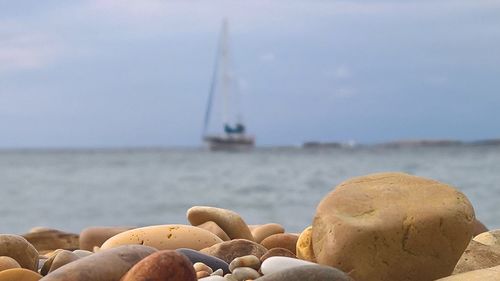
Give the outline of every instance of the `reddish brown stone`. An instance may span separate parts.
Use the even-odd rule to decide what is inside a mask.
[[[260,258],[261,263],[262,262],[268,258],[270,257],[277,256],[281,256],[293,258],[297,258],[296,255],[287,249],[283,248],[273,248],[269,250]]]
[[[196,281],[197,277],[192,264],[187,257],[173,250],[164,250],[155,253],[145,258],[131,268],[127,274],[122,279],[122,281]]]

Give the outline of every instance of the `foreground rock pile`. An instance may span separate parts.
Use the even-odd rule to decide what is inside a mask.
[[[360,281],[397,280],[443,280],[447,281],[468,280],[500,280],[500,230],[489,232],[475,217],[473,208],[466,197],[451,186],[432,180],[400,173],[381,173],[346,180],[324,197],[317,207],[314,219],[301,233],[289,233],[279,224],[247,225],[240,215],[232,211],[213,207],[195,206],[187,211],[188,224],[172,224],[141,227],[90,227],[77,234],[44,228],[36,228],[23,235],[0,234],[0,281],[60,281],[178,281],[235,281],[256,280],[263,281],[356,280]]]

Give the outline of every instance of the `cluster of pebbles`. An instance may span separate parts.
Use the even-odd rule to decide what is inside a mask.
[[[0,281],[85,281],[195,281],[245,281],[249,280],[264,281],[356,280],[360,281],[439,280],[443,281],[478,280],[500,280],[500,230],[488,231],[475,217],[473,207],[464,195],[451,186],[432,180],[400,173],[382,173],[353,178],[340,184],[324,197],[317,207],[314,219],[301,233],[289,233],[279,224],[247,225],[240,215],[230,210],[213,207],[195,206],[186,211],[189,224],[175,224],[140,227],[90,227],[77,234],[69,233],[58,230],[38,227],[23,235],[0,234]]]

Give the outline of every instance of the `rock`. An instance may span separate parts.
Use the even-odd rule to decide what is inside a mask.
[[[478,242],[473,239],[469,244],[467,248],[464,252],[454,269],[453,274],[457,274],[480,269],[488,268],[500,265],[500,245],[486,245]]]
[[[251,231],[252,234],[254,238],[254,242],[261,243],[261,241],[270,236],[275,234],[284,233],[285,231],[282,225],[274,223],[268,223],[270,224],[266,224],[254,227]]]
[[[206,271],[197,271],[196,274],[196,280],[206,277],[210,276],[210,273]]]
[[[260,277],[260,275],[255,269],[248,267],[238,267],[237,269],[236,267],[232,273],[232,277],[235,279],[239,281],[250,280],[256,279]]]
[[[69,233],[54,229],[38,229],[37,231],[24,234],[23,237],[35,247],[39,252],[50,251],[57,249],[64,249],[73,250],[79,248],[79,235],[71,233]]]
[[[127,272],[134,265],[138,262],[156,251],[154,248],[142,245],[125,245],[110,249],[103,250],[65,265],[51,272],[40,280],[45,281],[119,281]]]
[[[172,250],[164,250],[152,254],[142,260],[132,267],[128,272],[120,281],[196,281],[197,279],[196,273],[189,259],[182,254]]]
[[[268,237],[263,240],[260,244],[264,246],[264,247],[268,249],[277,248],[283,248],[287,249],[293,253],[296,253],[296,246],[298,239],[299,236],[295,234],[285,233],[281,233],[279,234],[275,234]]]
[[[85,229],[80,232],[79,249],[83,250],[92,251],[94,247],[101,247],[104,242],[110,238],[118,234],[128,230],[133,229],[132,227],[90,227]]]
[[[312,240],[312,226],[310,226],[303,230],[303,231],[300,235],[297,241],[296,248],[296,254],[299,259],[308,260],[306,261],[316,262],[316,260],[313,249]]]
[[[205,281],[228,281],[223,277],[215,275],[211,276],[209,276],[198,280]]]
[[[312,242],[316,260],[320,264],[336,267],[346,272],[352,272],[352,277],[357,280],[432,280],[450,275],[471,238],[474,219],[474,210],[465,195],[448,185],[432,180],[400,173],[380,173],[351,179],[339,185],[319,203],[312,227]]]
[[[257,281],[321,281],[325,280],[332,281],[353,281],[348,275],[341,271],[335,268],[327,266],[323,266],[315,264],[313,265],[304,265],[286,269],[281,271],[279,271],[266,275],[254,280]]]
[[[267,249],[261,245],[252,241],[243,239],[235,239],[230,241],[226,241],[212,246],[201,250],[201,252],[209,255],[217,257],[229,263],[234,259],[241,256],[251,255],[255,255],[259,258],[267,252]]]
[[[176,251],[183,254],[188,257],[193,264],[199,262],[203,263],[208,266],[214,271],[221,269],[223,270],[224,274],[226,274],[230,272],[228,267],[228,263],[216,257],[209,255],[203,253],[195,250],[184,248],[180,248],[182,249],[177,249]]]
[[[211,275],[215,275],[222,276],[224,275],[224,273],[222,269],[217,269],[217,270],[211,273]]]
[[[192,225],[197,226],[202,224],[208,221],[212,221],[216,223],[231,239],[239,239],[237,238],[245,239],[253,241],[253,237],[247,225],[244,221],[240,216],[240,215],[230,210],[212,207],[200,206],[196,206],[191,208],[187,212],[187,217],[189,221]]]
[[[54,254],[46,261],[41,269],[40,273],[43,275],[46,275],[62,266],[74,261],[78,260],[80,257],[70,251],[61,249],[61,250]]]
[[[12,268],[14,269],[9,269],[2,271],[0,271],[0,281],[37,281],[41,279],[42,277],[41,275],[33,271],[23,268]]]
[[[129,230],[118,234],[110,238],[102,244],[101,249],[102,250],[122,245],[133,244],[144,245],[153,247],[159,250],[174,250],[180,248],[190,248],[195,250],[199,250],[221,242],[224,242],[214,234],[204,229],[188,225],[156,225]]]
[[[205,264],[201,262],[197,262],[193,264],[193,269],[194,267],[195,272],[204,271],[208,273],[209,274],[213,273],[213,269],[208,266]]]
[[[21,267],[31,270],[36,271],[38,267],[38,260],[39,254],[37,250],[24,238],[22,236],[6,234],[0,234],[0,256],[7,256],[12,258],[18,262]]]
[[[474,222],[473,231],[473,236],[476,236],[480,234],[488,231],[488,228],[480,221],[476,219]]]
[[[1,271],[14,268],[21,268],[21,267],[18,262],[14,259],[10,257],[6,256],[0,256],[0,271]]]
[[[229,265],[229,270],[233,273],[234,273],[234,269],[241,267],[248,267],[252,268],[256,270],[259,270],[260,266],[260,259],[253,255],[246,255],[248,256],[243,256],[235,258]]]
[[[93,252],[85,250],[75,250],[72,252],[80,258],[82,258],[93,254]]]
[[[206,222],[196,226],[202,228],[211,232],[218,236],[221,240],[226,241],[232,240],[229,237],[215,222],[211,221],[208,221]]]
[[[487,268],[468,272],[454,275],[436,280],[437,281],[496,281],[500,280],[500,266],[496,266],[496,267]]]
[[[287,249],[283,248],[273,248],[269,250],[260,258],[261,263],[262,262],[268,258],[271,257],[276,256],[280,256],[292,258],[297,258],[296,255],[291,252]]]
[[[265,260],[262,264],[260,270],[264,275],[266,275],[283,270],[289,269],[295,267],[306,265],[317,265],[317,264],[307,261],[286,257],[282,257],[274,256],[276,257],[271,257]]]
[[[500,230],[493,230],[488,232],[484,232],[474,237],[473,240],[482,244],[490,246],[497,245],[495,246],[500,246]]]

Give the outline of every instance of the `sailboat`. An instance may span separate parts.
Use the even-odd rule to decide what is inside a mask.
[[[234,112],[234,106],[231,102],[235,100],[237,93],[230,85],[234,85],[234,77],[229,73],[229,63],[228,23],[225,19],[222,26],[220,39],[218,45],[215,63],[204,120],[202,138],[210,150],[236,151],[252,149],[255,145],[255,138],[246,133],[246,127],[244,123],[240,112]],[[208,129],[210,122],[215,95],[220,92],[222,96],[223,106],[223,123],[222,125],[223,133],[215,134],[208,133]]]

